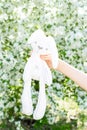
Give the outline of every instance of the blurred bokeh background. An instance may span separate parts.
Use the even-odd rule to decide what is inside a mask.
[[[46,129],[47,130],[87,130],[87,92],[83,90],[71,80],[59,72],[53,70],[52,73],[53,79],[53,83],[50,87],[46,87],[47,101],[47,107],[46,112],[44,118],[38,121],[33,120],[32,116],[30,117],[26,116],[21,113],[21,96],[23,88],[23,81],[22,76],[25,64],[30,55],[30,49],[27,43],[28,39],[32,32],[39,28],[45,31],[46,35],[50,35],[54,37],[58,49],[59,57],[63,60],[77,68],[87,73],[87,0],[0,0],[0,130],[42,130]],[[38,82],[32,80],[32,92],[33,104],[35,105],[37,101],[38,93]]]

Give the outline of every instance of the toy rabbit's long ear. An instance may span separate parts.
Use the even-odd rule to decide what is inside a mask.
[[[52,59],[53,67],[56,68],[58,64],[58,52],[55,41],[53,38],[54,37],[49,36],[48,38],[47,36],[47,41],[49,45],[49,49],[51,54],[52,54]]]
[[[45,36],[44,32],[40,29],[37,30],[31,34],[31,35],[28,40],[28,43],[31,44],[35,42],[39,42],[43,40],[45,37]]]
[[[38,102],[36,108],[34,112],[33,117],[35,120],[41,120],[39,119],[43,118],[44,114],[45,114],[46,106],[46,99],[45,88],[45,84],[42,79],[41,81],[40,79],[40,81],[39,84],[40,82],[39,87],[40,85],[39,91]]]
[[[26,65],[24,70],[23,77],[24,83],[24,87],[23,92],[21,97],[22,105],[22,113],[26,114],[27,115],[32,115],[33,111],[32,101],[31,92],[31,73],[30,69],[31,67],[30,60],[29,60]]]
[[[33,110],[32,102],[31,91],[31,79],[27,79],[29,80],[24,82],[24,87],[23,92],[21,97],[22,105],[22,113],[30,116],[31,114],[32,116]]]

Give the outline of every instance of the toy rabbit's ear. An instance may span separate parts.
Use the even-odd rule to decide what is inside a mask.
[[[44,39],[45,37],[45,36],[44,32],[40,29],[37,30],[31,34],[31,36],[29,38],[28,43],[31,44],[35,42],[36,41],[40,41]]]
[[[56,68],[58,64],[58,60],[57,62],[58,56],[58,51],[56,45],[56,43],[53,37],[52,36],[48,36],[47,38],[49,46],[49,49],[52,55],[52,57],[53,67]]]

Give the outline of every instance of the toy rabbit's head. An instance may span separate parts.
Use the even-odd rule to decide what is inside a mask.
[[[47,42],[47,38],[44,33],[41,29],[36,30],[34,33],[33,32],[29,39],[28,41],[29,45],[31,45],[32,48],[34,52],[36,52],[40,54],[42,53],[46,53],[49,49],[47,48],[49,48],[49,44]]]
[[[28,41],[32,48],[33,52],[35,52],[35,54],[45,54],[50,53],[52,55],[52,59],[54,68],[56,68],[56,67],[58,63],[57,64],[58,52],[56,46],[56,44],[54,38],[50,36],[46,37],[44,33],[41,29],[36,30],[33,34],[32,32],[32,34],[30,38],[29,37],[29,41]]]

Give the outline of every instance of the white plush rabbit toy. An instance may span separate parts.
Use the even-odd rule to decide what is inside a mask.
[[[33,50],[32,53],[31,57],[28,60],[28,61],[25,66],[23,76],[24,83],[24,87],[21,99],[22,99],[22,113],[26,114],[27,115],[32,115],[33,113],[33,118],[36,120],[42,119],[45,113],[46,107],[46,100],[45,85],[46,83],[49,87],[51,85],[52,81],[52,75],[50,69],[46,63],[47,62],[43,61],[40,57],[40,54],[45,54],[50,53],[52,56],[52,60],[54,68],[56,68],[58,63],[57,58],[58,60],[58,54],[55,41],[54,40],[51,36],[46,37],[44,33],[40,28],[33,33],[32,34],[28,41],[28,42],[31,46]],[[32,98],[31,89],[31,81],[32,79],[40,81],[39,82],[39,89],[38,102],[37,102],[35,110],[33,110]]]

